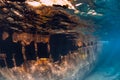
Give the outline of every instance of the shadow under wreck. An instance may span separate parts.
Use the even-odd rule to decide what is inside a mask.
[[[60,80],[78,80],[82,79],[84,75],[91,71],[95,64],[97,59],[98,48],[97,39],[93,36],[92,36],[90,31],[92,27],[90,26],[93,26],[89,24],[85,21],[80,19],[76,16],[74,16],[67,12],[64,8],[56,6],[51,7],[49,6],[43,6],[35,8],[30,6],[27,4],[23,2],[14,2],[8,1],[4,3],[6,4],[1,5],[0,8],[0,61],[0,75],[1,75],[7,80]],[[86,34],[88,32],[91,34]]]

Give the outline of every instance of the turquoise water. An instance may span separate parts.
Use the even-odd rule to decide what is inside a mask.
[[[109,41],[107,42],[109,43],[104,43],[104,48],[103,46],[102,54],[101,54],[99,62],[96,67],[85,80],[120,80],[120,61],[119,63],[120,59],[120,34],[119,36],[120,32],[120,14],[119,16],[120,10],[120,1],[118,0],[96,0],[96,7],[97,5],[96,9],[97,11],[102,13],[104,15],[99,18],[95,17],[92,19],[97,23],[95,24],[100,25],[97,29],[95,34],[99,36],[101,40]]]
[[[118,54],[116,53],[117,54],[111,53],[113,51],[110,51],[114,49],[110,49],[111,45],[110,47],[110,43],[108,43],[103,45],[105,46],[102,48],[104,48],[102,52],[103,52],[100,57],[101,57],[101,58],[95,69],[91,72],[89,76],[85,78],[87,79],[84,80],[120,80],[120,67],[119,69],[120,65],[119,61],[120,57],[119,59],[120,56],[118,55],[119,53]]]

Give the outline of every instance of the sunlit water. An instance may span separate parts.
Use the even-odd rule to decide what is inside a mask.
[[[87,76],[85,80],[97,80],[95,79],[100,80],[120,80],[120,69],[119,66],[120,68],[119,57],[120,57],[119,54],[119,50],[115,50],[117,49],[113,48],[113,45],[116,45],[117,48],[117,46],[114,41],[114,44],[110,42],[107,43],[104,43],[104,45],[101,56],[98,57],[101,57],[100,61],[97,65],[95,69],[91,72],[91,73],[88,77]],[[112,53],[113,52],[115,53]]]

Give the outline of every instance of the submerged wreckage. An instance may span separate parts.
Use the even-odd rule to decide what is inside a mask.
[[[25,68],[27,62],[32,61],[40,61],[44,64],[45,61],[57,62],[61,62],[62,57],[63,57],[69,54],[74,54],[74,51],[80,50],[81,49],[82,50],[80,54],[83,59],[91,56],[88,55],[90,55],[96,53],[97,49],[97,44],[96,39],[92,36],[85,34],[84,29],[89,30],[90,27],[91,29],[91,25],[86,22],[82,20],[77,18],[77,16],[74,16],[70,14],[65,10],[68,6],[63,6],[63,7],[59,5],[48,6],[34,7],[30,6],[24,2],[3,1],[3,3],[0,3],[0,67],[4,68],[5,67],[11,68],[15,67],[19,67],[23,65],[24,65]],[[91,49],[93,50],[91,54]]]

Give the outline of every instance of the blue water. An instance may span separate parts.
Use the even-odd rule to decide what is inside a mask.
[[[91,74],[87,76],[85,80],[120,80],[120,14],[119,16],[120,12],[120,0],[95,0],[95,3],[97,7],[95,8],[94,8],[98,13],[102,13],[104,15],[102,16],[98,18],[99,17],[93,17],[93,19],[92,19],[95,23],[96,25],[100,25],[96,27],[96,30],[95,35],[99,36],[100,40],[103,41],[108,41],[108,43],[104,43],[104,44],[100,58],[100,59],[97,65],[94,70],[90,73]]]

